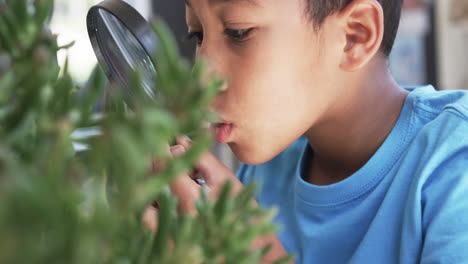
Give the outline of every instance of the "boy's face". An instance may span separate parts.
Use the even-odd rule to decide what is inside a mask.
[[[266,162],[282,151],[315,124],[323,118],[339,94],[337,73],[340,55],[330,39],[337,35],[332,23],[325,22],[320,32],[315,32],[304,12],[304,0],[189,0],[186,9],[186,17],[189,30],[198,38],[202,38],[196,55],[208,58],[212,70],[227,80],[226,88],[216,98],[213,107],[226,124],[217,127],[217,141],[228,143],[235,154],[242,162],[253,164]]]

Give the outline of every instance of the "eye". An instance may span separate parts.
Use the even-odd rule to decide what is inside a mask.
[[[249,28],[251,29],[225,29],[224,34],[236,41],[240,42],[244,40],[249,36],[253,29],[254,28]]]
[[[189,32],[186,37],[187,40],[190,40],[195,39],[198,46],[202,46],[200,45],[202,44],[204,35],[203,32]]]

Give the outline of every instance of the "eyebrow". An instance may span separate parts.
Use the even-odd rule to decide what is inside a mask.
[[[258,6],[259,4],[259,0],[208,0],[209,4],[209,5],[213,5],[217,3],[224,3],[237,1],[238,2],[246,2],[252,5]],[[190,0],[185,0],[185,4],[190,7],[192,6],[190,2],[192,1]],[[194,1],[198,1],[200,0],[196,0]]]

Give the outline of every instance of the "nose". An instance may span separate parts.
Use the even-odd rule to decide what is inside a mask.
[[[221,65],[222,65],[222,58],[220,58],[216,52],[216,48],[208,48],[207,38],[205,40],[199,48],[198,48],[196,56],[197,59],[205,60],[205,66],[204,70],[202,74],[202,80],[201,80],[203,84],[208,84],[211,80],[216,79],[221,79],[225,81],[219,90],[219,93],[222,93],[226,91],[228,87],[227,84],[227,76],[223,73]]]
[[[202,87],[208,87],[215,77],[217,79],[222,78],[213,65],[209,60],[205,58],[201,58],[197,56],[197,59],[203,59],[204,61],[204,67],[202,72],[200,81],[202,85]],[[217,93],[213,99],[212,100],[209,106],[209,110],[213,112],[218,112],[220,106],[221,98],[224,93],[227,89],[227,83],[228,82],[224,81],[220,88],[219,87]]]

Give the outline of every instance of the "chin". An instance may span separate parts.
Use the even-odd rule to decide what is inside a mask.
[[[252,165],[259,165],[267,162],[274,158],[276,155],[275,153],[268,155],[268,153],[265,153],[265,150],[261,151],[255,149],[255,147],[246,148],[236,143],[230,143],[228,144],[234,154],[239,161],[245,164]]]

